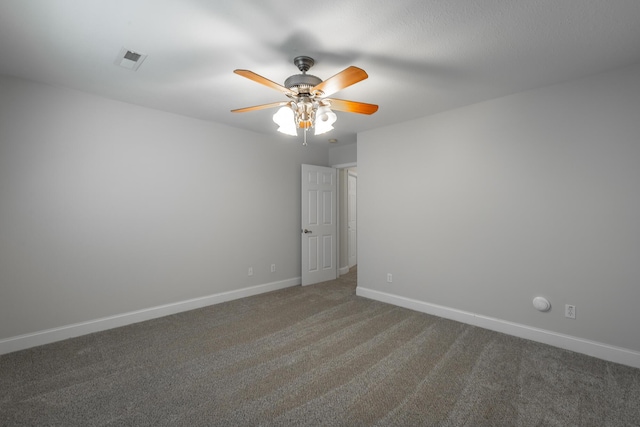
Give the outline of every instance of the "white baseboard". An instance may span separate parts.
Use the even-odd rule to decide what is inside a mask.
[[[340,276],[344,275],[348,273],[350,269],[347,265],[346,267],[343,267],[339,268],[338,272],[338,276]]]
[[[502,320],[455,309],[365,288],[358,286],[356,290],[356,295],[406,308],[499,332],[565,349],[613,362],[633,367],[640,368],[640,352],[558,333]]]
[[[295,286],[301,284],[301,277],[254,286],[232,291],[225,292],[131,312],[45,330],[4,339],[0,339],[0,355],[83,335],[110,329],[157,318],[237,299]]]

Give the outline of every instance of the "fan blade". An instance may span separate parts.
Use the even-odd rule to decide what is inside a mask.
[[[253,72],[248,70],[237,69],[233,72],[239,75],[271,88],[275,89],[282,92],[286,94],[290,94],[293,92],[285,87]]]
[[[291,101],[280,101],[282,102],[277,102],[249,107],[239,109],[231,110],[231,112],[235,113],[239,113],[252,111],[271,108],[288,105]]]
[[[378,105],[359,102],[345,100],[335,99],[323,99],[323,101],[328,101],[332,110],[370,115],[374,113],[378,110]]]
[[[310,93],[314,93],[318,91],[323,92],[323,96],[328,96],[367,78],[368,78],[368,74],[363,70],[355,66],[351,66],[322,82],[313,88]]]

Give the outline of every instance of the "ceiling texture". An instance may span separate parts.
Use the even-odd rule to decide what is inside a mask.
[[[379,111],[372,116],[339,112],[334,131],[318,136],[309,136],[310,143],[327,144],[328,138],[337,138],[340,144],[354,143],[358,132],[600,72],[640,63],[640,0],[326,0],[322,2],[296,0],[0,0],[0,74],[67,87],[134,104],[268,134],[276,134],[277,125],[272,121],[273,109],[234,114],[231,109],[288,100],[282,93],[232,73],[235,68],[248,69],[282,85],[288,76],[299,73],[292,60],[299,54],[314,57],[316,65],[308,72],[324,80],[353,64],[367,71],[369,78],[333,95],[337,98],[379,104]],[[136,72],[114,64],[122,48],[148,55]],[[282,138],[297,138],[278,134]]]

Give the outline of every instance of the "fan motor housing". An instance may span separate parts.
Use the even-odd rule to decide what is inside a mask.
[[[289,89],[296,88],[300,90],[305,88],[309,89],[315,87],[323,81],[321,79],[315,76],[307,74],[297,74],[291,76],[285,80],[284,85],[286,87]]]

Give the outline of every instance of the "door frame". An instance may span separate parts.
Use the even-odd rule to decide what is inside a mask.
[[[342,219],[342,210],[348,208],[347,204],[344,207],[342,202],[341,204],[342,197],[342,193],[343,189],[339,186],[338,190],[337,205],[338,212],[337,219],[337,238],[336,236],[338,242],[336,254],[337,258],[336,262],[338,275],[339,276],[343,275],[349,272],[348,262],[346,267],[340,267],[341,250],[340,249],[341,245],[341,241],[343,237],[343,233],[341,232],[342,224],[341,217]],[[330,166],[340,171],[341,170],[345,170],[350,168],[357,167],[357,162],[350,162],[346,163],[334,165]],[[347,239],[348,241],[348,234]]]
[[[347,235],[347,263],[349,271],[353,267],[357,265],[357,182],[358,178],[357,171],[353,171],[352,168],[349,168],[346,175],[347,179],[347,184],[346,188],[347,196],[347,202],[346,211],[347,225],[346,229]],[[352,180],[355,180],[354,198],[355,198],[356,205],[353,209],[355,214],[355,218],[353,221],[355,224],[356,241],[354,242],[352,238],[351,223],[352,216],[351,191],[352,191],[351,186]],[[355,248],[355,263],[352,265],[352,257],[351,255]]]

